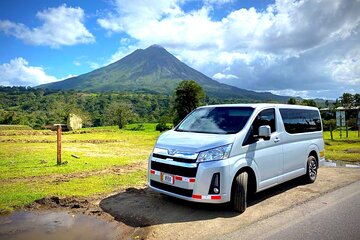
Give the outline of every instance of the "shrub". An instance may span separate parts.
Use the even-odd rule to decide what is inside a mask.
[[[171,129],[171,126],[169,126],[165,123],[167,122],[159,122],[156,126],[156,131],[160,131],[161,132],[166,131]]]

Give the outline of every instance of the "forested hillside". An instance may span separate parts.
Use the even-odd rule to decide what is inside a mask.
[[[68,115],[73,112],[82,118],[85,127],[95,126],[114,125],[116,111],[113,110],[124,105],[129,106],[133,113],[130,122],[140,122],[138,123],[164,121],[170,123],[174,117],[173,106],[174,95],[164,94],[157,94],[133,92],[123,92],[125,93],[113,92],[95,93],[70,90],[66,91],[62,90],[47,90],[35,88],[17,87],[4,87],[0,86],[0,124],[26,125],[39,130],[47,125],[51,125],[55,123],[66,123]],[[262,101],[248,101],[236,98],[230,99],[224,99],[206,96],[204,104],[238,103],[257,102],[264,102]],[[299,100],[292,99],[298,104],[318,106],[325,106],[325,104],[316,100]]]
[[[128,103],[132,108],[136,115],[133,121],[146,122],[155,122],[163,116],[168,116],[170,107],[170,96],[166,95],[139,93],[90,93],[70,91],[57,91],[38,89],[19,87],[0,87],[0,124],[19,124],[28,125],[34,128],[42,128],[46,125],[57,123],[66,123],[69,113],[74,113],[79,115],[83,118],[85,126],[98,126],[111,124],[113,119],[111,108],[116,107],[115,105],[121,103]]]
[[[66,123],[69,113],[74,113],[80,116],[84,121],[84,126],[94,126],[113,125],[115,116],[113,109],[124,103],[130,106],[135,114],[131,121],[134,122],[157,122],[163,118],[168,122],[172,122],[172,95],[131,92],[121,93],[113,92],[99,93],[81,92],[71,90],[67,91],[38,89],[21,87],[0,87],[0,124],[15,124],[28,125],[33,128],[38,129],[54,123]],[[231,103],[240,103],[239,99],[231,99],[223,100],[216,98],[206,98],[206,104]]]

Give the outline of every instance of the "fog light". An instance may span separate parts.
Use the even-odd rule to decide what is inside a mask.
[[[209,194],[219,194],[220,192],[220,173],[214,173],[212,177],[212,178],[209,190]]]

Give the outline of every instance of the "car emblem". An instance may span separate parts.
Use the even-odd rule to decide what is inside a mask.
[[[176,154],[177,150],[175,149],[168,149],[168,153],[169,155],[173,155]]]

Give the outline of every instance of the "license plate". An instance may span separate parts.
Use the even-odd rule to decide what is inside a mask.
[[[162,173],[161,176],[161,181],[168,184],[174,184],[174,176],[170,174],[164,173]]]

